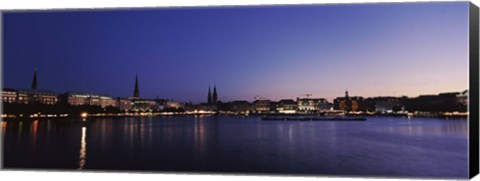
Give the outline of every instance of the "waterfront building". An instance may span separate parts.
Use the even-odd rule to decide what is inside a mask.
[[[152,100],[143,99],[135,97],[130,97],[131,102],[132,100],[133,105],[131,110],[134,111],[138,111],[145,112],[150,111],[159,110],[159,107],[156,101]]]
[[[216,109],[215,110],[222,112],[229,112],[231,110],[230,103],[226,102],[223,102],[219,101],[215,106]]]
[[[218,110],[218,109],[217,105],[207,104],[204,103],[200,104],[191,104],[185,105],[185,111],[192,112],[213,112]]]
[[[408,107],[409,111],[415,111],[436,112],[445,112],[462,111],[466,111],[466,107],[462,106],[463,102],[459,101],[459,96],[461,97],[462,93],[458,92],[451,92],[447,93],[441,93],[437,95],[421,95],[417,97],[410,100],[409,105]]]
[[[247,114],[249,113],[251,109],[251,105],[248,101],[242,100],[238,101],[234,101],[230,103],[230,107],[231,111],[242,114]]]
[[[17,91],[17,101],[15,101],[19,104],[29,104],[29,94],[27,92],[21,91],[22,92]]]
[[[466,90],[457,95],[457,101],[459,104],[459,111],[463,112],[467,112],[468,110],[468,97],[469,93],[468,90]]]
[[[133,109],[133,103],[131,99],[127,98],[117,98],[117,107],[122,111],[127,111]]]
[[[323,98],[297,98],[298,110],[298,112],[305,113],[315,113],[321,111],[325,111],[329,109],[329,105],[327,100]]]
[[[463,105],[467,106],[468,104],[468,98],[469,92],[470,91],[466,90],[460,93],[455,97],[457,97],[457,101],[462,105]]]
[[[270,111],[270,105],[271,101],[269,100],[255,100],[253,104],[253,108],[252,108],[255,113],[269,113]]]
[[[348,93],[348,91],[345,92],[345,97],[338,97],[334,99],[334,109],[337,110],[341,110],[349,112],[350,111],[366,111],[367,109],[367,107],[366,102],[364,98],[359,96],[350,97]]]
[[[46,90],[38,90],[37,87],[37,71],[35,67],[31,88],[32,89],[20,89],[16,90],[16,97],[15,102],[21,104],[45,104],[50,105],[57,104],[58,100],[58,94],[52,91]],[[8,97],[7,101],[12,101],[13,96],[14,96],[13,92],[15,92],[11,89],[7,89],[8,91],[3,90]]]
[[[67,104],[75,106],[83,105],[98,106],[103,107],[101,108],[110,107],[117,107],[118,105],[117,100],[111,97],[106,95],[94,94],[90,93],[72,92],[67,92],[64,97],[67,103]]]
[[[277,111],[278,113],[289,114],[293,114],[297,113],[298,104],[293,100],[291,99],[283,99],[278,102]]]
[[[158,109],[162,110],[165,109],[184,109],[185,107],[186,106],[182,103],[177,101],[166,99],[156,99],[155,101],[158,106]]]
[[[17,103],[26,104],[45,104],[50,105],[57,104],[58,100],[58,94],[52,91],[47,90],[27,89],[18,89],[17,92],[17,96],[18,98]]]
[[[388,113],[393,112],[394,108],[397,104],[397,99],[394,97],[375,97],[374,100],[375,104],[374,102],[375,108],[375,112],[382,113]]]
[[[181,109],[185,108],[184,107],[184,103],[183,105],[181,102],[171,100],[167,100],[165,103],[165,108]]]
[[[17,91],[15,89],[3,88],[2,93],[2,99],[3,103],[16,103],[17,99]]]
[[[271,101],[270,104],[270,112],[268,113],[278,113],[277,107],[278,109],[279,106],[279,102],[273,101]]]

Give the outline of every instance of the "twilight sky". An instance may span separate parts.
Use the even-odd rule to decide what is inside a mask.
[[[354,96],[369,96],[405,95],[413,97],[422,94],[437,94],[441,92],[462,91],[468,88],[468,2],[444,2],[440,3],[413,3],[275,6],[143,9],[31,12],[12,12],[3,14],[3,86],[10,88],[28,88],[31,84],[34,67],[38,69],[38,88],[62,93],[71,90],[105,94],[124,97],[133,95],[135,76],[138,72],[141,97],[150,98],[160,97],[184,101],[205,102],[209,86],[216,82],[219,98],[225,101],[238,100],[252,100],[256,96],[277,100],[283,98],[295,98],[303,94],[326,98],[330,101],[335,97],[343,95],[346,89]]]

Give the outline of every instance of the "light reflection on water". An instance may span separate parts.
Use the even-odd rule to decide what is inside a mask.
[[[32,124],[31,123],[30,134],[32,137],[32,144],[34,150],[36,145],[37,139],[37,134],[38,124],[38,120],[34,120]]]
[[[86,133],[87,129],[86,127],[82,127],[82,131],[81,140],[80,144],[81,146],[79,153],[80,154],[79,159],[79,165],[78,169],[81,170],[85,168],[86,160],[87,143],[86,142]]]
[[[4,121],[1,122],[2,126],[2,138],[5,139],[5,135],[8,122]]]
[[[171,116],[165,117],[90,119],[85,124],[64,120],[7,121],[1,123],[5,142],[5,167],[32,167],[86,169],[132,169],[206,171],[222,171],[338,174],[437,177],[466,177],[468,129],[467,120],[450,120],[419,118],[404,118],[370,117],[364,122],[309,121],[305,122],[283,121],[261,121],[259,117],[209,116]],[[87,148],[89,157],[86,165]],[[32,156],[27,159],[25,155]],[[89,136],[87,141],[87,129]]]
[[[198,152],[200,156],[203,155],[204,151],[205,133],[203,122],[204,122],[203,116],[197,116],[195,117],[194,126],[194,133],[193,131],[194,136],[195,148],[196,152]]]

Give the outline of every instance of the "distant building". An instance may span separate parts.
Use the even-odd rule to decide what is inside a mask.
[[[140,112],[151,111],[158,110],[158,105],[156,101],[152,100],[148,100],[135,97],[132,97],[130,98],[133,104],[132,109],[130,110],[137,111],[142,111]]]
[[[109,96],[89,93],[73,92],[67,92],[64,97],[66,101],[69,105],[72,105],[77,106],[82,105],[99,106],[103,108],[111,106],[112,107],[117,107],[118,105],[117,100]]]
[[[209,86],[208,90],[207,103],[208,104],[212,104],[212,98],[210,86]]]
[[[207,104],[217,104],[219,102],[217,92],[216,85],[214,82],[213,93],[212,95],[210,87],[209,85],[207,99]]]
[[[244,114],[247,113],[249,113],[251,109],[251,104],[247,101],[234,101],[230,103],[230,107],[231,111]]]
[[[457,99],[458,103],[459,103],[464,106],[467,106],[468,104],[468,100],[469,92],[470,91],[466,90],[462,92],[458,94],[457,93],[457,97],[456,95]]]
[[[436,112],[445,112],[462,111],[466,111],[466,107],[462,106],[466,100],[460,101],[459,97],[462,97],[462,93],[458,92],[450,92],[448,93],[441,93],[437,95],[420,95],[419,97],[411,99],[408,109],[411,111],[415,111]]]
[[[139,89],[138,82],[138,75],[136,75],[135,83],[134,92],[134,97],[138,97],[136,98],[140,97]]]
[[[298,112],[303,113],[313,113],[321,111],[325,111],[329,109],[329,105],[327,100],[323,98],[297,98],[298,110]]]
[[[156,99],[155,102],[157,103],[158,107],[159,110],[168,109],[185,109],[185,104],[184,104],[180,102],[166,99]]]
[[[337,110],[341,110],[349,112],[350,111],[366,111],[367,109],[366,102],[364,98],[359,96],[351,97],[349,95],[347,90],[345,93],[345,97],[338,97],[334,99],[334,109]]]
[[[183,108],[187,111],[216,111],[218,109],[217,105],[208,104],[202,103],[204,104],[191,104],[185,105],[185,108]]]
[[[212,97],[212,102],[213,104],[217,104],[218,102],[218,97],[217,92],[216,85],[214,82],[214,85]]]
[[[279,107],[279,103],[275,101],[271,101],[270,104],[270,113],[278,113],[278,112],[277,108]]]
[[[457,95],[457,101],[459,104],[459,108],[458,110],[462,112],[467,112],[468,110],[468,101],[469,103],[468,98],[469,94],[468,90],[466,90]]]
[[[289,114],[293,114],[297,112],[297,109],[298,105],[294,100],[290,99],[283,99],[278,102],[277,111],[278,113]]]
[[[2,101],[5,103],[16,103],[17,101],[17,91],[15,89],[3,88],[2,93]]]
[[[58,96],[55,92],[47,90],[37,90],[37,72],[35,67],[32,83],[31,88],[32,89],[20,89],[16,90],[16,96],[15,102],[21,104],[45,104],[50,105],[57,104],[58,100]],[[12,89],[4,89],[4,93],[2,93],[3,96],[7,96],[5,101],[11,102],[14,97],[14,93],[15,91]]]
[[[270,111],[270,105],[271,101],[269,100],[255,100],[253,104],[252,110],[256,113],[269,113]]]
[[[117,98],[117,107],[122,111],[127,111],[133,109],[133,103],[131,99],[127,98]]]
[[[375,108],[375,112],[384,113],[386,113],[393,112],[394,108],[398,105],[398,99],[394,97],[375,97],[374,99],[373,97]]]
[[[34,72],[33,78],[32,82],[31,89],[35,89],[33,90],[37,89],[37,70],[35,67]]]
[[[17,103],[24,104],[45,104],[50,105],[57,104],[58,100],[58,96],[55,92],[47,90],[26,89],[19,89],[18,88],[17,93],[18,98]]]

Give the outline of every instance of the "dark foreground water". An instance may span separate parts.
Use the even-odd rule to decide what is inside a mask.
[[[369,117],[365,122],[345,122],[323,121],[306,122],[294,121],[261,121],[259,117],[209,116],[179,116],[175,117],[110,118],[88,119],[86,124],[82,124],[80,120],[52,120],[22,121],[16,120],[2,121],[3,150],[4,168],[80,169],[91,170],[121,170],[213,172],[278,173],[285,174],[352,175],[364,175],[398,177],[423,177],[466,178],[468,174],[467,140],[467,121],[424,118]]]

